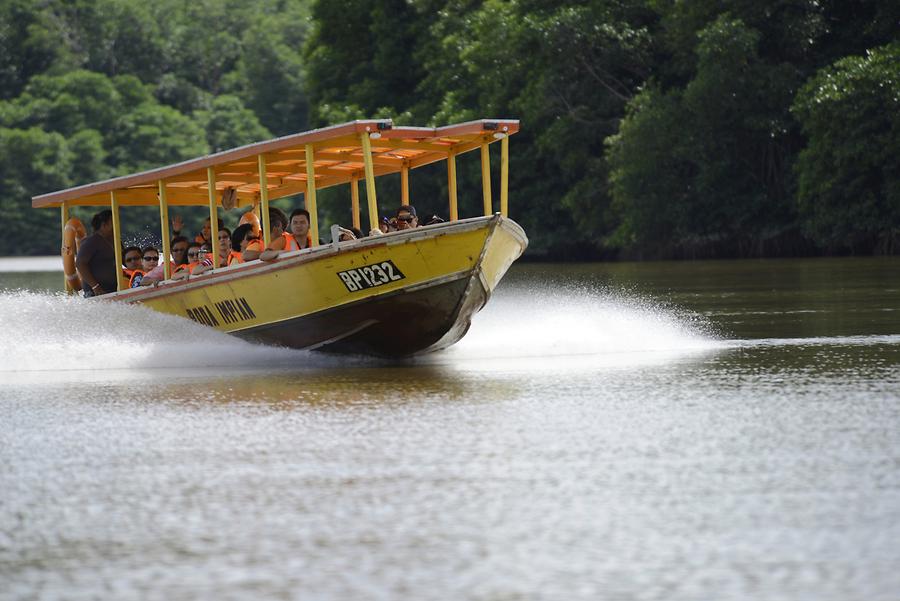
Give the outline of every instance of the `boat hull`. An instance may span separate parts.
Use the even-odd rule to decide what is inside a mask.
[[[522,229],[509,219],[493,215],[348,242],[285,254],[272,262],[254,262],[215,271],[180,282],[167,282],[154,287],[111,294],[111,299],[140,303],[158,311],[182,316],[248,340],[268,344],[330,352],[403,357],[445,348],[459,340],[467,332],[473,315],[482,308],[510,265],[524,250],[528,242]]]

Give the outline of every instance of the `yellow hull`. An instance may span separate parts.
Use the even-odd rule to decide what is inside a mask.
[[[256,261],[215,271],[178,282],[167,282],[154,287],[124,291],[104,298],[141,303],[160,312],[182,316],[229,333],[263,343],[341,352],[404,356],[445,348],[460,339],[468,328],[472,315],[480,309],[514,260],[521,255],[528,243],[522,228],[509,219],[496,215],[448,223],[284,254],[272,262]]]

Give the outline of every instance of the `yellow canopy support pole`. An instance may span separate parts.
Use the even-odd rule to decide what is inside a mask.
[[[307,181],[305,199],[306,209],[310,214],[310,225],[311,247],[317,247],[319,242],[317,211],[316,196],[315,167],[315,163],[314,148],[312,144],[305,144]]]
[[[456,151],[451,148],[448,154],[447,164],[448,170],[449,211],[450,221],[458,220],[457,186],[456,167]]]
[[[487,142],[483,142],[481,146],[481,159],[482,181],[483,195],[484,215],[489,217],[492,213],[492,201],[491,180],[490,165],[489,146]]]
[[[500,211],[502,216],[508,217],[508,185],[509,163],[509,138],[507,134],[501,141],[501,168],[500,191]]]
[[[158,180],[160,208],[161,229],[163,250],[162,257],[164,268],[164,273],[165,279],[171,279],[171,246],[166,185],[164,180]]]
[[[216,194],[217,195],[215,171],[213,167],[207,167],[207,174],[208,192],[210,225],[211,235],[211,251],[214,269],[219,267],[219,255],[218,224]]]
[[[352,223],[354,228],[361,229],[360,224],[359,190],[358,185],[358,178],[354,176],[351,176],[350,186],[351,190],[352,216]]]
[[[117,269],[117,292],[123,289],[122,255],[121,230],[118,199],[114,190],[110,192],[110,204],[112,215],[115,261]]]
[[[260,215],[262,227],[263,241],[263,246],[267,248],[271,241],[271,234],[270,230],[271,226],[269,216],[267,177],[266,164],[265,156],[261,153],[258,157],[258,164],[260,188],[260,196],[261,206]]]
[[[409,205],[409,169],[408,162],[405,160],[401,168],[401,205]]]
[[[61,226],[61,247],[65,245],[65,227],[69,217],[69,212],[67,204],[64,202],[60,204]],[[73,294],[75,290],[64,273],[64,290],[69,294]],[[73,248],[71,252],[75,252]]]
[[[376,191],[374,176],[374,166],[371,151],[371,145],[368,132],[360,133],[360,138],[363,154],[365,170],[366,188],[370,226],[370,229],[375,230],[378,226],[378,215]]]

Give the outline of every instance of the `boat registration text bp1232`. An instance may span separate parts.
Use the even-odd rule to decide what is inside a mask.
[[[348,291],[353,292],[376,287],[384,285],[388,283],[405,279],[403,274],[390,259],[376,264],[346,270],[342,271],[337,274],[342,280]]]

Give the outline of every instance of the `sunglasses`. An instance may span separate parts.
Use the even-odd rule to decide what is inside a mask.
[[[200,255],[199,251],[195,252],[191,251],[193,252],[188,252],[188,256],[191,257],[195,257]]]
[[[126,257],[125,260],[127,262],[137,261],[141,260],[141,257],[139,256],[133,256],[129,257]]]
[[[401,221],[406,223],[410,223],[415,219],[411,216],[407,216],[405,217],[397,217],[397,221]]]
[[[159,260],[159,257],[157,256],[142,256],[143,260],[148,261],[153,261],[155,262]]]

